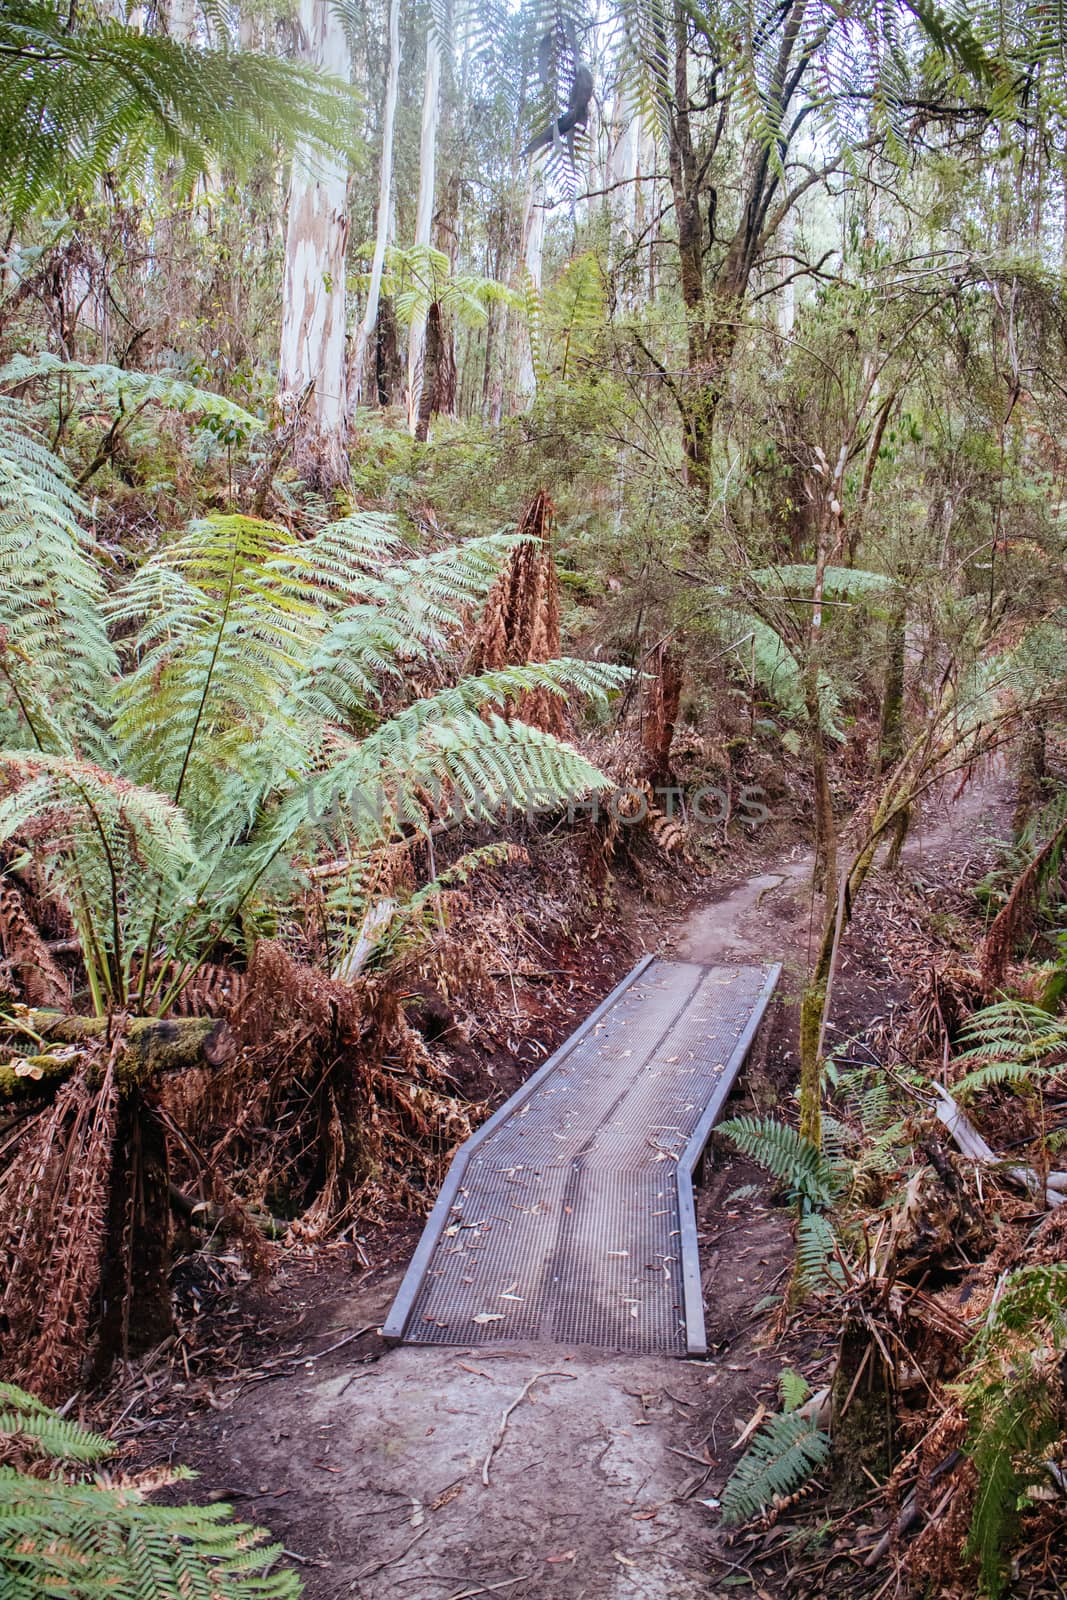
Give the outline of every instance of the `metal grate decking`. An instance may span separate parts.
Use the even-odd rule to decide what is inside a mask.
[[[648,959],[641,962],[563,1046],[457,1153],[384,1328],[385,1338],[413,1343],[464,1344],[543,1339],[623,1350],[703,1353],[706,1347],[691,1175],[744,1060],[779,975],[780,967],[708,967]]]

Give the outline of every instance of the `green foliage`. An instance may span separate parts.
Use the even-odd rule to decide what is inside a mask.
[[[54,1461],[93,1464],[102,1460],[112,1453],[112,1447],[104,1436],[92,1433],[56,1413],[26,1391],[11,1383],[0,1383],[0,1438],[13,1442],[32,1456]]]
[[[871,605],[882,599],[895,587],[893,580],[880,573],[854,568],[828,567],[823,570],[823,592],[827,598],[851,600]],[[781,599],[788,599],[795,593],[808,597],[813,592],[817,569],[811,564],[785,564],[755,570],[747,575],[762,591]]]
[[[166,888],[176,893],[195,856],[187,819],[179,808],[152,789],[140,787],[95,765],[69,757],[0,751],[0,772],[7,790],[0,802],[0,840],[30,837],[34,840],[34,857],[47,884],[67,898],[80,936],[95,1002],[124,997],[137,941],[153,898]]]
[[[71,8],[54,0],[7,0],[0,13],[0,207],[17,221],[39,206],[88,198],[105,172],[146,188],[156,161],[173,161],[175,182],[187,191],[214,159],[223,159],[241,172],[282,138],[291,144],[302,138],[333,149],[345,139],[345,88],[321,75],[251,51],[197,48],[99,16],[89,7]]]
[[[783,1412],[788,1413],[796,1411],[809,1397],[811,1393],[810,1385],[802,1375],[791,1369],[784,1369],[779,1376],[779,1388]]]
[[[309,540],[257,519],[233,515],[198,520],[158,551],[101,607],[102,583],[80,542],[64,477],[32,438],[17,437],[13,470],[43,483],[42,540],[33,544],[19,525],[16,546],[30,550],[44,593],[62,593],[61,573],[80,576],[57,620],[55,643],[46,627],[34,632],[31,602],[14,586],[0,598],[19,634],[17,663],[33,691],[32,701],[9,670],[10,708],[33,752],[9,748],[0,758],[9,787],[0,805],[0,838],[30,836],[38,864],[72,906],[95,1006],[125,1003],[135,985],[139,1004],[173,999],[148,988],[152,963],[177,957],[186,980],[218,939],[234,937],[257,901],[289,900],[306,862],[325,847],[356,859],[402,832],[427,829],[433,815],[485,820],[503,808],[544,808],[604,783],[598,771],[569,745],[500,714],[527,690],[605,698],[627,678],[617,667],[566,659],[465,677],[382,718],[382,693],[409,700],[406,677],[459,640],[464,611],[484,598],[517,536],[498,535],[412,559],[399,559],[396,532],[385,519],[365,512],[328,524]],[[61,679],[60,624],[69,616],[112,673],[80,699]],[[116,680],[102,617],[118,632],[123,672]],[[111,701],[115,715],[109,730],[96,708]],[[94,762],[77,753],[91,739]]]
[[[956,1059],[965,1062],[981,1061],[953,1086],[955,1095],[964,1098],[996,1085],[1018,1087],[1037,1082],[1063,1070],[1064,1054],[1067,1049],[1067,1023],[1053,1017],[1040,1007],[1015,999],[998,1002],[975,1013],[968,1019],[961,1035],[962,1052]]]
[[[793,1197],[807,1209],[829,1206],[841,1188],[841,1174],[820,1150],[791,1126],[776,1119],[745,1116],[720,1123],[717,1131],[728,1137],[743,1154],[756,1162],[776,1177]]]
[[[845,1273],[838,1255],[838,1241],[833,1225],[824,1212],[810,1211],[801,1215],[797,1224],[795,1281],[798,1288],[806,1292],[815,1292],[833,1287],[840,1287],[845,1281]]]
[[[8,690],[9,706],[0,712],[0,737],[4,744],[31,744],[53,752],[72,748],[68,723],[72,721],[85,738],[98,718],[115,665],[99,608],[105,592],[96,549],[78,525],[83,509],[67,471],[28,420],[21,404],[0,395],[0,680]]]
[[[59,1416],[13,1385],[0,1384],[0,1440],[26,1464],[52,1463],[49,1475],[29,1474],[0,1464],[0,1587],[7,1600],[42,1600],[48,1596],[85,1600],[297,1600],[303,1588],[292,1570],[270,1571],[283,1553],[280,1544],[264,1544],[265,1530],[234,1521],[228,1505],[160,1507],[146,1503],[146,1493],[191,1475],[181,1469],[115,1480],[85,1479],[71,1471],[68,1464],[92,1465],[114,1453],[108,1441]]]
[[[391,246],[386,251],[383,290],[393,298],[398,317],[402,324],[409,325],[417,317],[425,317],[431,303],[437,303],[467,325],[479,325],[485,323],[489,307],[494,304],[512,304],[516,298],[508,287],[493,279],[472,273],[454,270],[446,254],[432,246],[414,245],[406,248]]]
[[[569,370],[583,357],[591,353],[605,323],[605,285],[602,267],[594,252],[587,251],[569,260],[558,280],[544,296],[545,320],[552,330],[559,352],[556,364],[560,381],[566,382]]]
[[[752,642],[745,646],[743,659],[752,666],[756,681],[786,717],[803,723],[807,721],[807,708],[801,667],[796,655],[778,630],[768,622],[752,613],[729,607],[719,614],[715,626],[722,637],[732,639],[743,638]],[[845,737],[839,723],[841,706],[839,693],[830,674],[821,669],[817,675],[817,689],[822,727],[829,736],[839,741]]]
[[[773,1416],[757,1434],[751,1446],[734,1470],[722,1493],[722,1521],[728,1525],[740,1523],[758,1515],[775,1503],[797,1492],[829,1458],[830,1441],[825,1433],[814,1427],[811,1421],[793,1409]],[[799,1391],[791,1384],[792,1394]]]
[[[212,424],[217,430],[226,424],[241,442],[262,429],[262,422],[242,407],[220,395],[168,374],[140,372],[104,363],[89,364],[61,359],[47,352],[38,352],[31,356],[14,356],[0,368],[0,385],[26,385],[41,379],[67,380],[108,400],[119,414],[155,405],[173,413],[198,415],[203,424]]]
[[[1025,1266],[1006,1276],[973,1346],[970,1363],[955,1387],[969,1416],[967,1448],[977,1472],[979,1484],[966,1551],[980,1561],[983,1594],[996,1597],[1004,1591],[1007,1554],[1028,1489],[1043,1479],[1048,1448],[1062,1437],[1067,1420],[1061,1365],[1067,1348],[1067,1263]]]

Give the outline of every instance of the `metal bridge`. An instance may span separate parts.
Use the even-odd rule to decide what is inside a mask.
[[[702,1354],[707,1351],[692,1182],[694,1169],[740,1071],[779,977],[780,966],[709,967],[645,957],[550,1059],[458,1150],[382,1332],[392,1342],[465,1345],[540,1340],[629,1351]]]

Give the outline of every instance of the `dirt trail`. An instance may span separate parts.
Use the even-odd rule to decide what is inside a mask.
[[[305,1562],[301,1569],[311,1600],[471,1600],[482,1595],[522,1600],[712,1600],[718,1514],[702,1500],[724,1475],[729,1448],[782,1363],[753,1348],[754,1307],[786,1271],[791,1245],[780,1214],[749,1198],[741,1212],[729,1210],[729,1190],[755,1175],[735,1162],[714,1176],[702,1202],[708,1320],[714,1355],[703,1363],[541,1346],[486,1350],[407,1347],[385,1351],[374,1333],[329,1352],[350,1330],[379,1324],[398,1284],[399,1269],[370,1275],[350,1297],[337,1300],[315,1346],[327,1352],[280,1379],[248,1385],[231,1406],[185,1422],[167,1439],[167,1452],[200,1468],[198,1490],[240,1495],[241,1514],[263,1520]],[[693,912],[675,930],[664,952],[706,962],[763,957],[803,962],[808,923],[807,858],[799,855]],[[1003,818],[1002,784],[994,778],[963,795],[947,818],[934,818],[909,846],[909,865],[968,849],[989,816]],[[527,1390],[511,1413],[483,1483],[483,1467],[506,1410]]]

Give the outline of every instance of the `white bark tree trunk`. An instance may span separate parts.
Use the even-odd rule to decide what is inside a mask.
[[[616,93],[610,133],[612,141],[606,176],[608,212],[611,220],[610,260],[613,266],[634,242],[637,216],[641,139],[642,131],[640,117],[627,107],[625,96],[621,87]],[[624,309],[635,309],[638,268],[635,260],[628,265],[626,280],[618,285],[620,307]]]
[[[279,398],[284,411],[303,407],[293,456],[299,469],[319,488],[330,488],[347,479],[348,410],[345,347],[347,208],[348,173],[343,158],[322,150],[299,147],[294,157],[289,193],[279,369]],[[303,39],[302,59],[319,70],[348,82],[351,68],[344,31],[329,0],[299,0],[299,22]]]
[[[395,116],[397,103],[400,59],[399,18],[399,0],[389,0],[388,25],[389,47],[385,101],[382,122],[382,148],[380,166],[376,236],[365,313],[357,334],[350,372],[350,391],[353,408],[361,403],[367,347],[377,323],[384,258],[390,231]]]
[[[778,307],[778,330],[785,339],[791,337],[795,323],[796,309],[796,284],[790,278],[794,264],[787,258],[792,254],[795,235],[795,214],[790,210],[779,229],[779,236],[781,252],[784,258],[782,268],[783,280]]]
[[[198,7],[197,0],[171,0],[167,13],[167,32],[175,40],[185,43],[193,41],[196,29]]]
[[[545,219],[543,179],[540,170],[530,169],[522,229],[522,259],[525,277],[539,297],[542,283],[542,272]],[[521,406],[528,404],[537,390],[533,347],[534,329],[526,327],[524,334],[517,384],[517,397]]]
[[[428,247],[431,243],[436,171],[436,141],[439,116],[442,63],[441,43],[432,24],[428,32],[426,68],[421,129],[419,183],[416,219],[415,245]],[[422,388],[426,322],[426,308],[419,308],[412,320],[408,348],[408,425],[413,437],[417,429]]]

